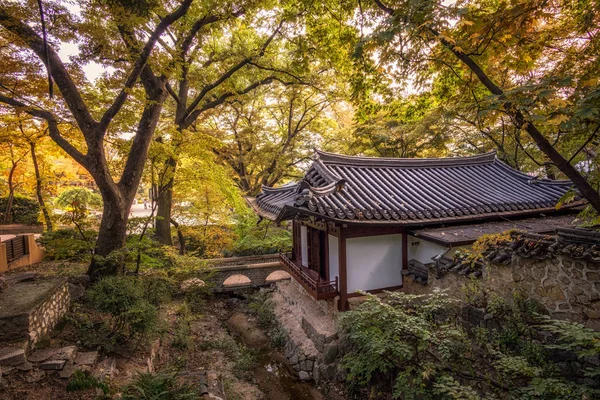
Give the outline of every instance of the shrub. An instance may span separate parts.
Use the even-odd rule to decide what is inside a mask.
[[[40,207],[37,201],[21,196],[14,196],[10,214],[8,221],[10,223],[30,225],[39,224]],[[4,221],[8,198],[4,197],[0,199],[0,221]]]
[[[192,386],[186,383],[182,383],[178,382],[176,373],[139,373],[132,383],[125,387],[121,399],[124,400],[175,400],[196,399],[200,397],[198,391]]]
[[[282,347],[288,338],[284,330],[279,324],[274,312],[274,305],[269,293],[266,291],[259,291],[249,297],[250,301],[248,306],[252,313],[257,319],[259,325],[268,332],[272,345],[276,347]]]
[[[38,240],[41,246],[46,250],[45,258],[53,260],[88,261],[91,257],[97,233],[92,230],[83,231],[84,237],[82,237],[81,233],[75,229],[69,228],[55,230],[51,232],[44,232]]]
[[[191,310],[187,303],[183,303],[177,312],[177,317],[172,346],[182,350],[186,350],[192,346],[191,322],[195,319],[191,312]]]
[[[72,379],[68,384],[66,390],[70,392],[97,388],[102,390],[103,394],[106,396],[111,393],[111,389],[108,384],[91,375],[87,372],[84,372],[80,370],[76,370],[73,375]]]
[[[235,244],[232,249],[224,252],[224,256],[246,256],[277,253],[290,251],[292,246],[292,232],[284,228],[271,225],[266,223],[262,223],[245,230],[240,236],[240,239]]]
[[[214,341],[202,342],[199,349],[204,350],[215,349],[221,351],[230,359],[234,362],[234,366],[233,370],[234,374],[240,378],[248,379],[251,377],[250,373],[256,365],[257,356],[256,352],[246,347],[244,344],[236,342],[231,336],[225,336],[223,339]]]
[[[386,302],[370,294],[364,303],[340,316],[341,328],[350,350],[343,356],[342,366],[347,372],[348,389],[366,395],[370,388],[376,387],[384,392],[393,393],[393,398],[412,399],[454,399],[507,398],[530,399],[570,399],[597,398],[600,394],[600,369],[593,360],[600,352],[600,335],[579,325],[562,321],[530,322],[521,314],[519,305],[495,297],[490,299],[488,310],[503,328],[489,331],[481,327],[468,332],[457,321],[457,316],[450,311],[448,297],[441,293],[425,296],[390,293]],[[553,363],[547,352],[553,348],[570,351],[584,369],[575,370]],[[554,336],[544,343],[549,334]]]
[[[110,330],[110,336],[115,336],[122,339],[131,339],[135,338],[139,340],[150,338],[158,332],[158,309],[148,301],[143,280],[131,277],[112,276],[103,278],[92,287],[86,294],[87,303],[97,311],[104,314]]]

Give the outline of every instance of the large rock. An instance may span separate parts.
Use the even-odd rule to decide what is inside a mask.
[[[40,349],[35,351],[31,354],[28,357],[28,361],[36,363],[39,363],[47,360],[51,358],[55,353],[57,349],[53,348],[46,348],[44,349]]]
[[[311,379],[310,375],[306,372],[304,371],[300,371],[299,373],[299,377],[301,381],[309,381]]]
[[[243,342],[248,346],[254,348],[264,348],[268,346],[269,340],[262,330],[257,327],[255,321],[251,321],[247,315],[238,312],[231,316],[227,322],[229,329],[234,333],[240,336]]]
[[[67,347],[60,348],[56,350],[52,358],[55,359],[60,360],[73,361],[75,358],[77,354],[77,347],[75,346],[65,346]]]

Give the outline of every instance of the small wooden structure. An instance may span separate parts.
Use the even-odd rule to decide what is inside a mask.
[[[471,244],[484,233],[498,233],[513,228],[539,233],[552,231],[557,227],[569,225],[574,219],[572,206],[582,205],[580,201],[558,211],[554,205],[572,186],[571,181],[556,181],[531,177],[514,169],[497,159],[495,153],[469,157],[426,159],[408,159],[353,157],[317,151],[314,161],[302,181],[277,188],[263,187],[261,195],[246,199],[259,216],[278,222],[293,220],[293,251],[280,256],[282,263],[303,288],[318,301],[337,297],[339,310],[347,310],[347,299],[360,290],[375,292],[402,288],[403,274],[411,259],[426,264],[439,259],[452,248]]]
[[[19,235],[7,240],[0,242],[0,272],[4,272],[10,269],[26,266],[38,263],[42,261],[44,256],[44,252],[36,243],[34,234],[26,234],[22,235]]]

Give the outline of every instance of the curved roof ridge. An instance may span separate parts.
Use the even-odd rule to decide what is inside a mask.
[[[261,191],[265,193],[272,193],[279,192],[288,191],[292,189],[297,189],[298,185],[298,182],[291,182],[289,183],[279,187],[272,187],[264,185],[261,185]]]
[[[339,181],[343,180],[338,174],[328,168],[327,165],[322,162],[320,158],[316,158],[311,166],[313,168],[319,173],[321,177],[323,177],[328,184],[335,183],[339,182]]]
[[[554,185],[558,185],[573,186],[572,181],[568,180],[556,180],[545,178],[539,178],[535,176],[531,176],[523,172],[518,170],[504,162],[498,159],[497,158],[496,164],[500,166],[506,170],[510,173],[516,176],[516,177],[525,179],[528,181],[535,181],[541,183]]]
[[[315,161],[320,161],[323,165],[332,164],[358,166],[381,167],[432,167],[455,166],[461,166],[479,164],[487,164],[496,161],[496,151],[489,152],[481,155],[458,157],[432,158],[403,158],[381,157],[350,156],[327,152],[315,149],[316,157]]]

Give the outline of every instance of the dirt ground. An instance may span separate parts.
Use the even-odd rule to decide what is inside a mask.
[[[119,398],[119,391],[139,373],[150,369],[158,371],[176,370],[189,381],[201,371],[214,371],[222,383],[228,400],[321,400],[325,399],[313,385],[301,382],[292,374],[283,357],[278,351],[272,348],[268,337],[258,326],[248,310],[247,303],[244,299],[214,296],[209,298],[200,312],[192,314],[189,335],[189,347],[174,346],[180,317],[178,313],[183,301],[176,299],[160,308],[166,328],[160,339],[143,345],[124,345],[109,353],[99,352],[99,361],[108,358],[114,358],[116,368],[109,381],[115,392],[111,398]],[[0,383],[0,400],[53,400],[96,399],[100,393],[95,389],[67,392],[68,379],[60,378],[58,372],[24,371],[15,369],[2,375]],[[93,351],[98,349],[85,348],[75,327],[65,321],[41,345],[56,348],[75,344],[79,351]],[[80,274],[86,270],[82,264],[46,263],[32,268],[20,269],[19,272],[37,272],[44,276],[70,276]],[[250,364],[245,357],[239,358],[240,351],[254,361]]]

